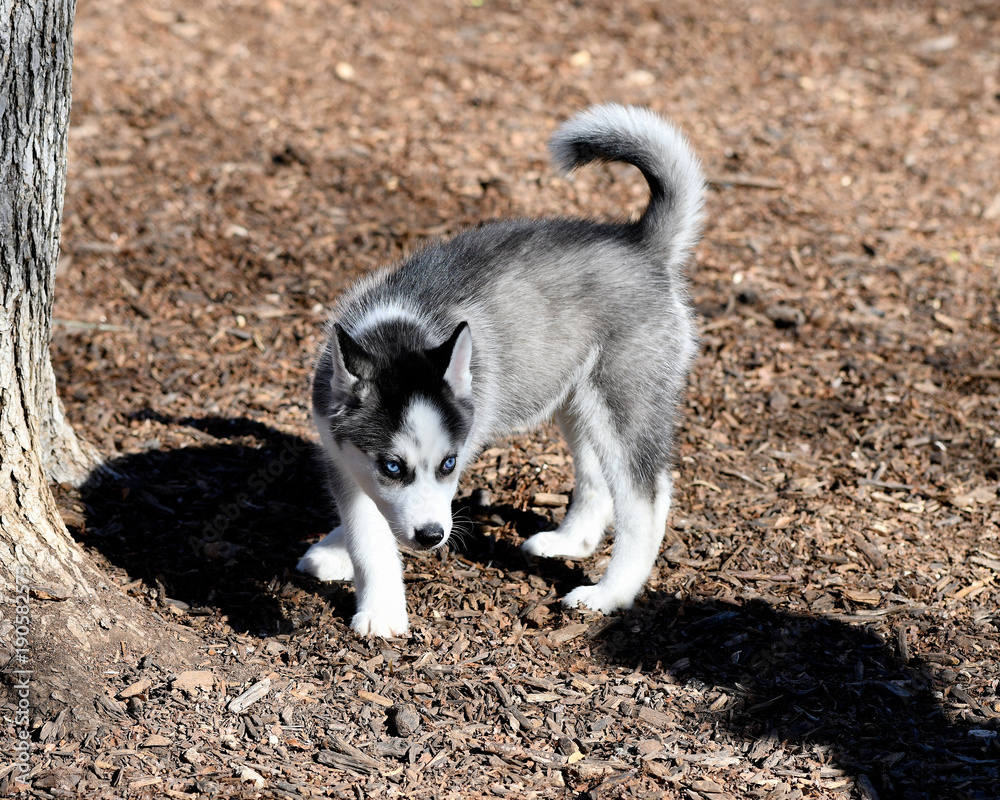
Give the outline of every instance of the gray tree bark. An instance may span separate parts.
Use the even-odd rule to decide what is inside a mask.
[[[148,614],[110,585],[70,537],[56,506],[48,481],[81,484],[98,462],[96,451],[80,442],[66,419],[58,397],[49,352],[54,281],[59,255],[60,227],[66,176],[67,135],[71,102],[72,34],[75,0],[0,0],[0,311],[0,669],[7,688],[18,683],[14,669],[29,670],[33,723],[46,718],[56,709],[69,704],[87,718],[94,712],[87,694],[96,691],[97,666],[112,646],[121,649],[123,641],[143,642]],[[25,585],[30,586],[27,650],[15,646],[14,595],[24,596]]]

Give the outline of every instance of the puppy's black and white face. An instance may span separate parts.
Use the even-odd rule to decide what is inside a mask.
[[[314,386],[314,415],[324,446],[331,457],[375,503],[401,545],[409,547],[432,548],[445,544],[452,530],[451,502],[456,492],[460,473],[469,458],[467,439],[472,419],[471,386],[471,336],[464,322],[443,345],[429,350],[401,352],[380,359],[368,353],[338,325],[320,364]]]
[[[449,426],[439,408],[429,398],[416,396],[402,413],[396,431],[385,430],[382,445],[364,450],[350,440],[343,442],[342,449],[351,471],[364,490],[375,502],[401,544],[408,546],[437,547],[446,541],[452,529],[451,504],[457,488],[460,458],[464,462],[463,441]]]

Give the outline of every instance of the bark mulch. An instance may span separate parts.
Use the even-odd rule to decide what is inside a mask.
[[[29,788],[0,767],[0,791],[43,797],[213,797],[810,798],[1000,798],[1000,423],[1000,16],[991,2],[913,3],[540,2],[529,0],[345,4],[119,1],[79,5],[69,172],[53,353],[70,419],[110,457],[83,489],[59,491],[69,528],[118,586],[188,631],[202,658],[176,672],[159,653],[123,651],[107,668],[95,728],[80,731],[67,716],[36,720]],[[582,562],[528,562],[516,546],[533,532],[558,522],[572,488],[572,464],[555,428],[497,443],[465,478],[457,509],[470,529],[454,552],[406,559],[412,634],[407,640],[363,641],[348,629],[354,598],[349,585],[323,585],[293,572],[297,557],[332,525],[307,412],[309,374],[328,307],[358,275],[485,218],[516,215],[637,213],[645,201],[641,178],[623,167],[594,168],[563,180],[546,165],[545,140],[559,119],[606,98],[648,105],[685,127],[711,178],[706,232],[690,274],[704,334],[678,441],[675,505],[660,562],[634,610],[608,617],[563,611],[557,599],[581,580],[599,576],[610,550]]]

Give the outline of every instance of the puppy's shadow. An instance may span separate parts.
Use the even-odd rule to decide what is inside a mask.
[[[495,528],[500,521],[507,524],[525,539],[536,533],[556,527],[548,518],[530,510],[523,510],[508,504],[498,504],[474,510],[469,531],[457,537],[452,549],[467,560],[487,567],[496,566],[512,579],[524,579],[526,575],[537,575],[551,585],[557,596],[562,597],[576,587],[589,582],[581,562],[574,562],[558,558],[541,558],[525,554],[517,543],[507,536],[484,532],[484,528]],[[458,500],[453,508],[458,516],[466,518],[468,510],[467,500]]]
[[[894,646],[866,628],[825,617],[797,614],[775,609],[765,603],[685,602],[666,595],[654,595],[602,635],[599,651],[611,663],[669,673],[682,682],[723,691],[730,697],[717,711],[701,710],[706,725],[721,727],[750,744],[746,757],[760,768],[777,752],[777,765],[784,760],[779,750],[812,750],[811,761],[826,761],[875,791],[862,790],[860,797],[939,800],[984,800],[1000,798],[1000,729],[996,719],[970,723],[949,719],[942,707],[943,683],[929,664],[916,659],[903,663]]]
[[[140,589],[155,589],[160,603],[167,597],[192,607],[187,613],[198,615],[200,607],[210,607],[227,616],[232,627],[262,636],[291,631],[299,624],[294,612],[282,608],[281,589],[287,580],[298,580],[289,569],[308,546],[306,539],[328,531],[334,516],[322,479],[323,472],[311,443],[250,420],[214,417],[175,420],[148,415],[167,425],[184,425],[197,431],[201,444],[171,450],[153,449],[112,460],[95,470],[79,492],[85,509],[82,522],[69,527],[78,540],[102,553],[110,562],[144,583]],[[334,608],[348,613],[354,604],[345,585],[333,584],[326,591]]]

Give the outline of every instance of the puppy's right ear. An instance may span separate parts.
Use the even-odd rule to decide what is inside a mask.
[[[336,415],[346,410],[360,406],[367,395],[368,389],[365,379],[370,377],[373,367],[371,359],[339,323],[334,323],[334,335],[329,338],[329,353],[328,374],[323,376],[325,388],[328,392],[325,405],[328,414]]]

